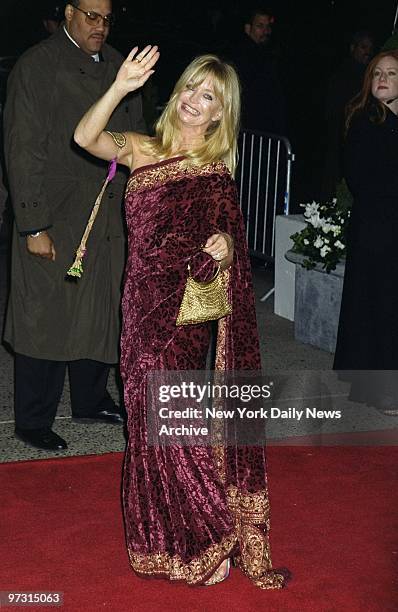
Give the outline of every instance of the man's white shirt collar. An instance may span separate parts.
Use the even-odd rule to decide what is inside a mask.
[[[76,47],[80,48],[76,41],[73,39],[69,33],[64,25],[63,27],[64,31],[67,36]],[[92,58],[95,60],[93,61],[99,62],[99,53],[95,53],[97,54],[92,55]]]

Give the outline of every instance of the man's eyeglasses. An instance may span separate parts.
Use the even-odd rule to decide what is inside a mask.
[[[78,7],[73,5],[73,8],[76,9],[85,14],[86,18],[85,20],[87,24],[94,25],[98,25],[101,19],[105,27],[109,27],[113,26],[115,22],[115,18],[113,14],[110,14],[103,16],[94,11],[86,11]]]

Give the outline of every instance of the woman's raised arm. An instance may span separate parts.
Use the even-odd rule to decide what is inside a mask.
[[[76,128],[74,135],[74,139],[77,144],[95,156],[105,160],[111,160],[117,154],[119,163],[132,167],[133,149],[134,138],[128,138],[128,133],[111,135],[104,130],[114,109],[127,94],[134,91],[142,86],[154,72],[153,68],[159,57],[158,46],[147,45],[143,50],[138,53],[138,47],[134,47],[121,66],[114,82],[104,95],[85,113]]]

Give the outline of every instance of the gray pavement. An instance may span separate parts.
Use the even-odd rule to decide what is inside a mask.
[[[308,345],[297,343],[294,338],[294,323],[273,314],[273,297],[264,303],[260,302],[259,297],[273,285],[272,273],[261,267],[254,267],[254,276],[257,299],[256,304],[264,372],[284,381],[285,403],[277,404],[282,410],[293,405],[300,409],[309,401],[325,410],[325,400],[312,399],[314,373],[323,373],[321,385],[324,391],[326,379],[326,393],[335,397],[326,401],[327,408],[341,408],[343,418],[336,419],[292,418],[275,418],[267,435],[271,438],[286,438],[294,443],[292,436],[298,436],[298,443],[305,435],[320,434],[326,444],[330,433],[377,432],[390,431],[390,443],[397,443],[398,418],[384,416],[374,409],[356,405],[346,400],[347,386],[336,382],[331,373],[333,355]],[[54,425],[54,430],[68,441],[68,450],[60,452],[47,452],[31,448],[14,437],[13,402],[13,358],[4,346],[0,346],[0,461],[13,461],[72,455],[99,454],[124,450],[125,444],[124,428],[120,425],[111,425],[100,423],[84,424],[72,422],[67,380]],[[6,251],[0,249],[0,314],[2,319],[6,303],[7,283]],[[109,391],[117,402],[119,397],[113,370],[109,382]],[[374,434],[369,434],[369,440],[361,443],[374,443]]]

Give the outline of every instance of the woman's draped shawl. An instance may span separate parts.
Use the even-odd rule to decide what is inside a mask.
[[[132,566],[137,573],[161,576],[194,584],[203,583],[225,557],[234,556],[241,569],[261,588],[281,588],[284,578],[272,570],[268,539],[269,525],[265,446],[189,447],[148,445],[146,425],[146,378],[149,371],[204,369],[209,336],[209,324],[176,327],[175,323],[186,283],[188,261],[192,264],[194,277],[205,280],[214,274],[215,262],[200,250],[212,233],[227,232],[234,240],[234,260],[229,272],[229,295],[232,305],[232,314],[219,321],[215,370],[261,370],[260,354],[250,267],[241,212],[238,204],[235,184],[224,162],[213,163],[201,168],[190,166],[180,157],[137,169],[131,176],[127,185],[125,204],[129,243],[123,302],[123,327],[121,345],[121,370],[124,383],[129,435],[124,470],[124,507],[128,550]]]

